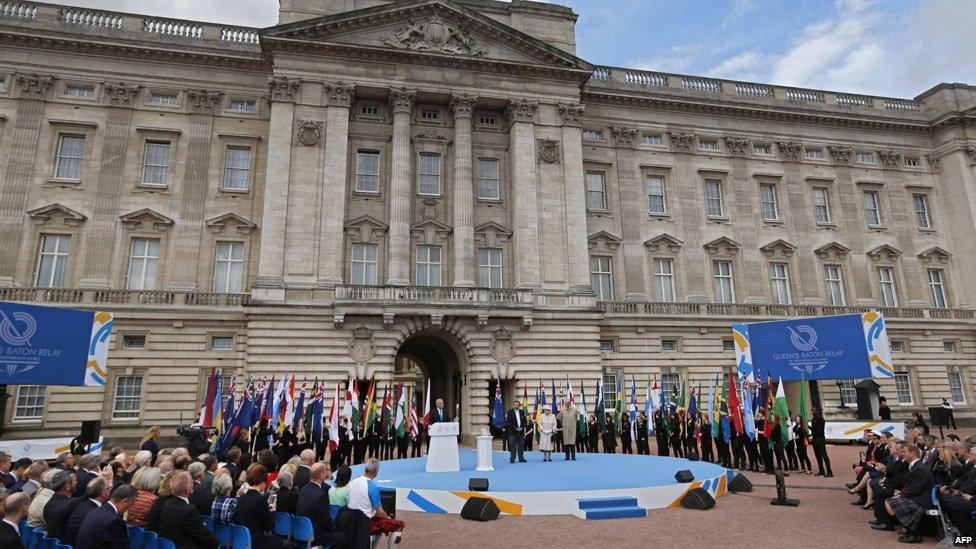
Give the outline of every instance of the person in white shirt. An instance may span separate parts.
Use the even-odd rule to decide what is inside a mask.
[[[371,535],[384,533],[398,536],[405,526],[404,522],[390,517],[382,507],[379,488],[374,481],[379,472],[379,460],[371,459],[366,462],[363,475],[353,480],[349,485],[349,498],[347,506],[349,510],[358,510],[371,520]]]

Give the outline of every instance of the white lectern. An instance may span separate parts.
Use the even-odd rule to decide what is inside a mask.
[[[428,431],[430,442],[426,466],[426,472],[449,472],[460,471],[457,438],[459,434],[459,425],[455,422],[443,422],[429,425]]]

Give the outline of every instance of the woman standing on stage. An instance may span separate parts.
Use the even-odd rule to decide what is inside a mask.
[[[623,454],[632,454],[632,449],[631,445],[632,441],[631,432],[631,422],[627,412],[622,412],[620,420],[620,432],[621,450]]]
[[[612,414],[607,413],[605,417],[605,425],[602,437],[603,439],[603,445],[604,453],[616,453],[616,427],[615,427]]]
[[[554,448],[553,437],[556,427],[556,417],[551,414],[551,409],[547,407],[543,409],[543,414],[540,418],[539,423],[540,434],[539,443],[539,449],[543,454],[543,461],[552,461],[551,454]]]
[[[593,453],[598,452],[598,439],[600,431],[599,423],[598,425],[594,414],[590,414],[587,423],[587,451]]]

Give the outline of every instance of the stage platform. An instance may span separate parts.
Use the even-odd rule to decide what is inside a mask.
[[[554,453],[552,462],[543,462],[540,452],[526,452],[527,463],[509,463],[508,452],[493,452],[494,471],[475,471],[477,453],[472,449],[460,449],[460,472],[430,473],[425,472],[426,457],[382,462],[377,480],[380,489],[396,489],[397,510],[459,514],[466,500],[473,496],[491,497],[504,515],[572,515],[586,518],[589,510],[590,518],[614,518],[614,512],[595,512],[594,508],[611,508],[624,516],[638,508],[645,510],[679,506],[684,493],[693,488],[703,488],[717,498],[725,494],[728,480],[732,478],[733,472],[708,462],[694,462],[679,458],[622,454],[577,454],[577,461],[564,461],[563,455]],[[489,492],[468,492],[468,480],[473,477],[488,478]],[[674,479],[676,471],[689,469],[696,479],[690,483],[679,483]],[[361,474],[363,465],[353,467],[353,478]]]

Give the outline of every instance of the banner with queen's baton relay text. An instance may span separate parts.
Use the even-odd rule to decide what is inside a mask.
[[[756,368],[775,379],[781,378],[785,381],[839,379],[893,378],[893,372],[890,347],[883,316],[877,310],[863,313],[733,325],[733,339],[739,376],[753,381]]]
[[[0,302],[0,384],[60,385],[75,386],[105,386],[106,364],[113,317],[110,312],[88,311]]]

